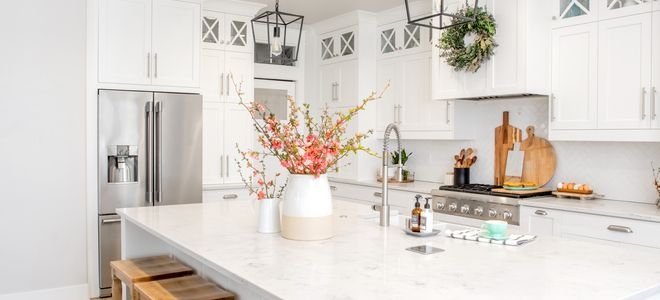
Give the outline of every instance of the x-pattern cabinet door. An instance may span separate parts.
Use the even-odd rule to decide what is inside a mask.
[[[202,42],[205,48],[213,48],[220,49],[224,43],[224,15],[221,13],[210,11],[204,11],[202,19]]]
[[[396,45],[397,38],[397,34],[396,30],[394,26],[380,30],[380,54],[387,54],[395,52],[397,49],[397,43]]]
[[[597,1],[603,1],[601,0],[553,0],[552,17],[553,21],[552,24],[553,28],[568,26],[592,22],[598,20],[598,6]]]
[[[403,49],[412,49],[420,47],[422,43],[422,36],[421,31],[422,31],[420,26],[412,24],[405,24],[403,27]]]
[[[251,32],[250,25],[250,18],[242,16],[230,15],[225,15],[226,23],[225,40],[226,50],[237,51],[252,51],[253,47],[253,42],[250,35],[247,33]]]
[[[321,58],[322,60],[326,60],[331,59],[337,56],[335,48],[335,38],[332,34],[328,36],[324,37],[321,38]]]
[[[355,32],[354,31],[350,31],[348,32],[342,33],[339,35],[340,43],[340,55],[343,56],[349,56],[355,54],[356,50]]]
[[[599,0],[599,20],[621,17],[636,14],[649,12],[652,10],[654,1],[650,0]]]

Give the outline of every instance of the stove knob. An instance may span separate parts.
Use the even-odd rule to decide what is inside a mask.
[[[455,203],[451,203],[448,208],[449,208],[449,211],[452,212],[456,211],[457,207],[457,204]]]
[[[488,214],[488,215],[490,218],[494,218],[497,214],[497,211],[493,209],[489,209]]]
[[[470,209],[469,205],[466,204],[462,206],[461,209],[461,213],[466,214],[468,214],[470,210]]]
[[[505,211],[504,210],[503,215],[504,220],[510,220],[512,217],[512,213],[509,211]]]
[[[480,206],[474,209],[474,215],[479,216],[481,216],[483,213],[483,207]]]
[[[443,202],[438,202],[436,205],[437,210],[444,210],[445,208],[445,203]]]

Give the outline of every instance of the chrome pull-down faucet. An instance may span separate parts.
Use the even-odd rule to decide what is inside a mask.
[[[380,226],[390,226],[390,208],[388,202],[388,182],[389,178],[388,174],[388,170],[391,166],[396,168],[395,176],[395,180],[400,181],[402,180],[402,171],[401,156],[399,156],[399,160],[396,165],[390,165],[390,155],[388,146],[392,130],[396,134],[397,150],[400,154],[401,150],[400,134],[398,128],[393,122],[386,127],[384,135],[384,141],[381,173],[382,171],[382,200],[380,208]]]

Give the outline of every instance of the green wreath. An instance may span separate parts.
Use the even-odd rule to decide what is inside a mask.
[[[464,70],[472,72],[476,72],[484,61],[488,60],[494,53],[494,48],[498,46],[494,39],[496,32],[496,24],[493,16],[487,12],[484,8],[478,7],[476,8],[467,6],[457,11],[457,15],[475,19],[475,21],[461,24],[445,29],[440,38],[438,46],[441,51],[440,56],[446,58],[447,64],[453,67],[455,71],[460,71]],[[467,34],[474,34],[475,38],[474,42],[466,47],[464,39]],[[461,21],[454,18],[453,23]]]

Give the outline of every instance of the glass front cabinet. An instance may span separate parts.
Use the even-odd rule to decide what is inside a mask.
[[[320,40],[321,54],[320,52],[322,62],[328,62],[333,61],[339,58],[348,58],[353,57],[357,52],[357,36],[356,31],[353,27],[349,29],[341,30],[325,34],[321,36]]]
[[[246,51],[252,51],[253,47],[253,42],[250,29],[250,18],[245,16],[233,15],[211,11],[204,11],[202,19],[202,41],[205,47],[219,49],[243,52]]]

